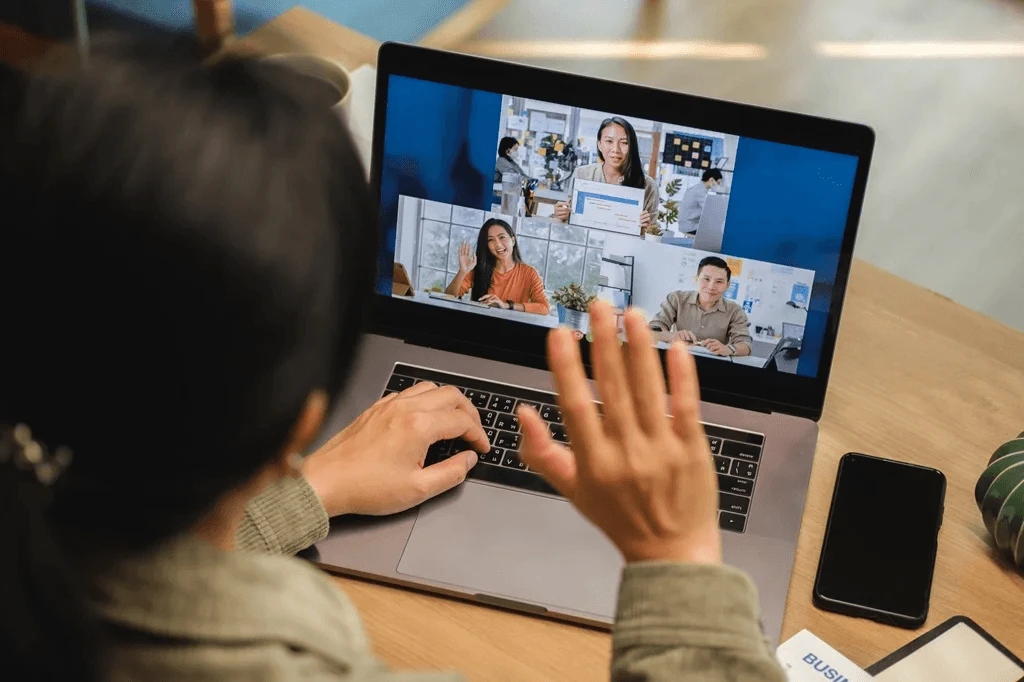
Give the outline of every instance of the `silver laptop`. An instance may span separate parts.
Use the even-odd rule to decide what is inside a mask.
[[[373,325],[344,401],[332,416],[328,432],[339,430],[383,395],[426,380],[460,387],[477,408],[493,445],[460,487],[405,513],[383,518],[338,517],[310,557],[326,569],[531,613],[607,627],[613,620],[622,559],[610,542],[518,457],[520,438],[514,408],[524,401],[538,408],[556,439],[567,440],[543,354],[545,334],[559,323],[577,327],[587,357],[586,321],[559,309],[551,295],[571,282],[608,301],[629,301],[652,314],[671,291],[694,289],[699,262],[712,255],[727,260],[733,276],[726,297],[742,307],[753,330],[801,328],[801,356],[786,372],[766,360],[782,339],[762,333],[752,338],[753,356],[729,358],[698,356],[705,424],[721,488],[719,517],[726,561],[750,573],[761,591],[764,633],[775,641],[780,631],[855,236],[874,136],[868,127],[407,46],[386,43],[379,54],[371,177],[380,202],[380,261]],[[707,156],[704,150],[676,149],[679,130],[721,144],[728,159],[721,169],[731,189],[724,228],[713,252],[645,240],[624,216],[634,215],[644,189],[594,184],[572,210],[592,210],[586,227],[552,219],[551,206],[569,197],[544,180],[599,161],[598,127],[611,116],[629,123],[628,138],[645,140],[641,170],[661,187],[702,170],[683,160]],[[460,243],[476,245],[480,229],[494,217],[514,230],[518,261],[541,277],[549,305],[532,306],[532,312],[466,307],[440,296],[457,272]],[[515,160],[539,184],[534,197],[507,216],[493,202],[493,180],[499,142],[506,136],[520,141]],[[399,262],[412,275],[413,295],[392,295],[391,275]],[[441,441],[427,452],[427,465],[451,455],[460,445]],[[796,286],[810,288],[807,310],[786,306]]]

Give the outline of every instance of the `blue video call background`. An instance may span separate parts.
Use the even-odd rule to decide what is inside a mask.
[[[748,138],[739,139],[721,253],[815,271],[797,373],[813,377],[817,373],[857,165],[856,157]],[[399,196],[404,195],[486,210],[491,209],[502,94],[398,76],[390,76],[382,164],[380,208],[382,241],[379,255],[377,292],[390,296]]]

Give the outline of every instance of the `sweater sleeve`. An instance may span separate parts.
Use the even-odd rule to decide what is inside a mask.
[[[329,520],[325,509],[305,477],[280,479],[252,500],[246,508],[243,519],[236,534],[236,549],[276,554],[292,555],[326,537],[329,529]]]
[[[530,270],[529,299],[524,304],[525,311],[528,312],[542,315],[546,315],[550,314],[550,306],[545,294],[542,280],[536,270],[531,267]]]
[[[785,676],[760,631],[756,588],[746,575],[732,567],[656,562],[627,564],[624,569],[613,636],[612,681],[619,682],[701,681],[754,680],[761,682],[785,682]]]

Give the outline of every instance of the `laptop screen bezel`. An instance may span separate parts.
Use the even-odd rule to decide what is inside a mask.
[[[651,120],[669,120],[688,126],[855,156],[858,160],[817,374],[809,377],[737,365],[709,358],[696,358],[703,398],[716,402],[765,411],[773,411],[819,419],[828,384],[875,136],[871,128],[862,125],[533,67],[395,43],[384,43],[379,50],[371,170],[371,191],[379,202],[389,77],[395,75],[606,111],[609,101],[616,102],[614,113]],[[374,292],[371,331],[419,344],[544,369],[546,328],[408,301]],[[583,356],[590,372],[588,342],[582,341]],[[379,234],[386,234],[386,226],[378,225]]]

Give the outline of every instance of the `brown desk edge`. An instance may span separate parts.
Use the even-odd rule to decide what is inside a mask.
[[[949,477],[946,508],[927,630],[954,615],[967,614],[1018,655],[1024,655],[1024,633],[1011,606],[1024,595],[1024,580],[1007,562],[995,556],[973,500],[973,486],[994,447],[1024,429],[1024,335],[862,261],[855,261],[810,485],[782,635],[784,639],[807,627],[863,667],[914,639],[919,634],[816,610],[811,604],[811,591],[838,461],[843,453],[854,450],[938,467]],[[377,655],[397,669],[458,669],[469,679],[492,679],[499,670],[503,679],[606,679],[611,649],[608,634],[420,593],[347,578],[336,578],[359,608]],[[377,44],[373,40],[297,7],[232,45],[228,50],[262,54],[297,49],[336,58],[349,68],[375,63]]]

